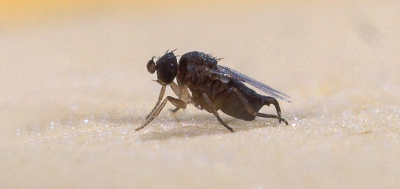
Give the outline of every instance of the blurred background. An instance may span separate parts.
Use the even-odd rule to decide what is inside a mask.
[[[202,186],[206,188],[227,187],[265,188],[272,187],[322,187],[327,188],[358,187],[367,188],[371,187],[394,188],[399,187],[400,153],[399,123],[400,71],[399,57],[400,41],[400,1],[290,1],[126,1],[23,1],[1,1],[0,9],[0,188],[79,188],[150,187],[157,188]],[[153,81],[157,77],[148,73],[144,65],[153,56],[161,56],[168,50],[174,50],[178,56],[193,50],[205,52],[222,59],[219,64],[233,68],[291,96],[292,103],[280,102],[283,115],[290,122],[289,126],[280,125],[276,120],[263,119],[247,122],[221,115],[237,132],[232,134],[227,132],[212,115],[191,107],[174,115],[167,110],[173,107],[169,103],[161,114],[142,132],[135,132],[156,102],[161,87]],[[275,113],[272,108],[266,107],[263,112]],[[173,95],[169,89],[166,95]]]

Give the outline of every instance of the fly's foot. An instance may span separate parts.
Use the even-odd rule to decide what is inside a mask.
[[[279,117],[279,122],[280,124],[282,120],[286,125],[288,125],[288,122],[284,119],[285,118]]]

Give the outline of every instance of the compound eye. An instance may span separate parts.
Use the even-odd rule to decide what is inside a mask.
[[[152,60],[156,57],[152,57],[152,59],[148,61],[147,66],[147,68],[148,72],[153,73],[156,71],[157,67],[155,64],[154,60]]]

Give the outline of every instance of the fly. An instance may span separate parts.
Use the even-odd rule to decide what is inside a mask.
[[[176,57],[173,52],[167,52],[154,63],[154,56],[147,64],[147,68],[150,73],[157,72],[157,82],[162,85],[157,103],[147,117],[145,122],[139,127],[135,131],[142,129],[152,121],[156,117],[157,117],[167,102],[171,102],[176,108],[171,111],[175,112],[180,109],[185,109],[187,104],[191,103],[200,109],[203,109],[213,114],[225,128],[233,132],[234,130],[223,121],[218,114],[218,109],[226,114],[236,118],[248,121],[254,120],[255,117],[274,118],[288,125],[287,121],[281,117],[281,110],[278,102],[276,98],[289,102],[289,96],[233,69],[216,64],[221,59],[217,59],[208,54],[196,51],[186,53],[179,59],[179,65]],[[261,113],[258,111],[265,105],[269,106],[270,104],[274,104],[277,115]],[[170,86],[178,98],[168,96],[163,100],[164,94],[167,86]],[[260,95],[245,85],[244,82],[251,85],[271,96]],[[176,77],[176,83],[173,81]]]

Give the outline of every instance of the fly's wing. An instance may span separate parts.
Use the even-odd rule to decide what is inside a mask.
[[[287,99],[291,97],[266,85],[262,83],[235,70],[224,66],[218,65],[217,64],[218,70],[212,70],[211,73],[217,74],[224,77],[227,77],[235,79],[241,82],[247,83],[274,97],[290,102],[291,101]]]

